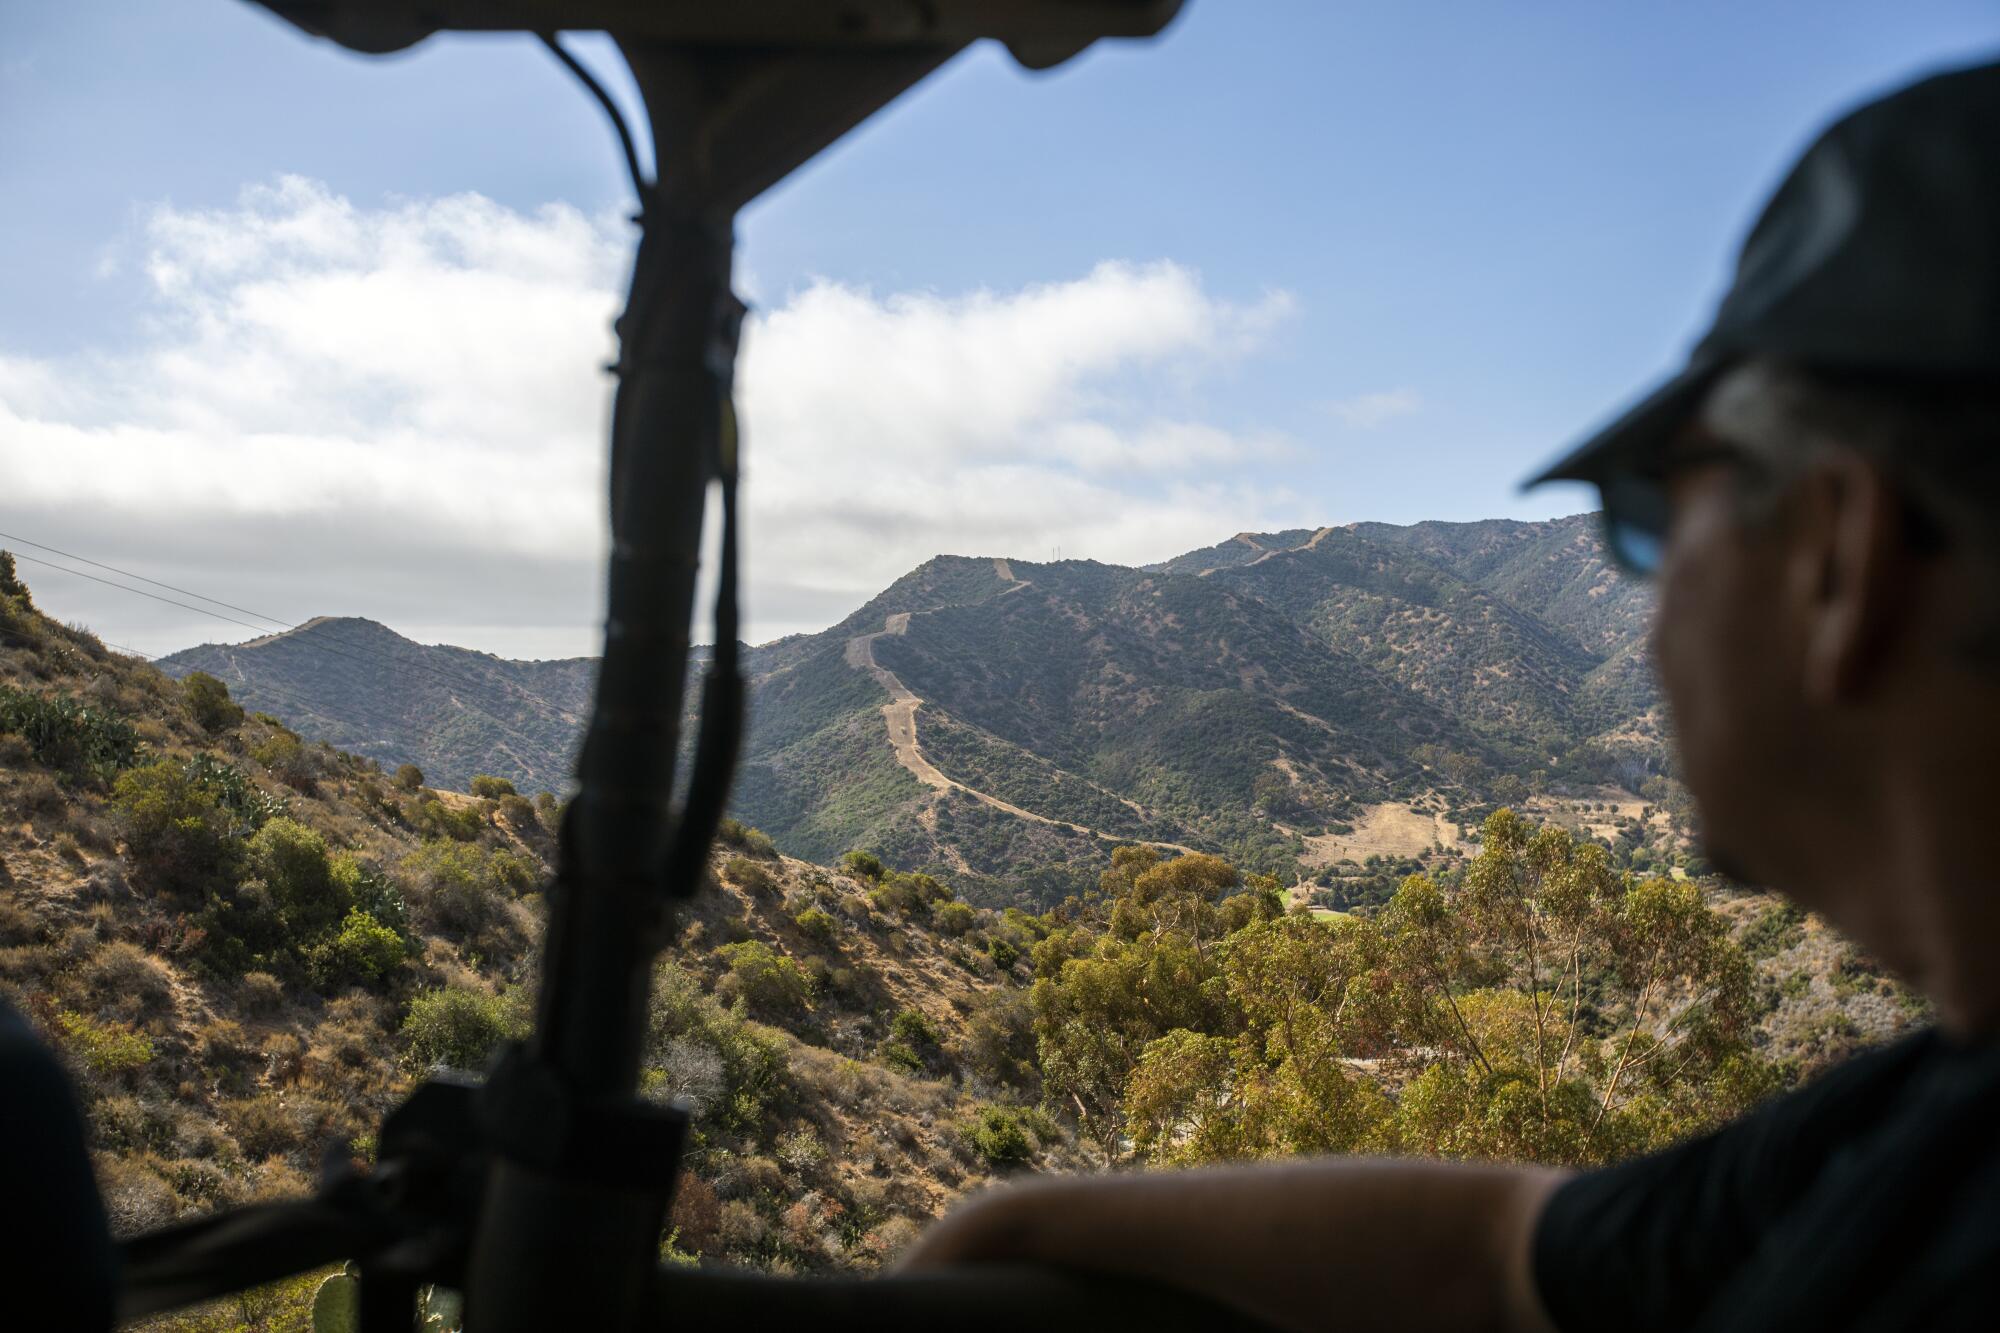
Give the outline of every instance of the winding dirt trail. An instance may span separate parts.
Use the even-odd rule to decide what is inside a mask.
[[[1308,540],[1296,546],[1286,547],[1263,547],[1246,534],[1239,534],[1235,540],[1263,553],[1245,563],[1244,568],[1257,565],[1279,555],[1316,549],[1327,537],[1338,529],[1332,526],[1317,528]],[[1217,571],[1217,566],[1199,571],[1197,577],[1206,577]],[[1344,528],[1352,528],[1354,524],[1339,525]]]
[[[874,642],[885,635],[904,635],[912,613],[905,612],[887,616],[884,630],[851,638],[845,648],[845,660],[850,667],[866,671],[890,694],[890,701],[882,707],[889,738],[899,763],[922,783],[937,790],[952,790],[961,787],[941,772],[923,756],[917,744],[915,716],[923,701],[901,683],[900,679],[877,661],[874,654]],[[995,797],[988,800],[1001,805]]]
[[[1308,540],[1296,546],[1288,547],[1259,548],[1263,553],[1247,563],[1246,567],[1258,565],[1278,555],[1315,549],[1333,529],[1329,527],[1323,527],[1316,530]],[[1210,570],[1203,573],[1214,572]]]
[[[849,667],[867,672],[891,697],[882,709],[888,736],[898,763],[924,785],[940,792],[957,792],[984,805],[1025,820],[1112,842],[1137,843],[1185,853],[1194,850],[1175,843],[1134,839],[1035,813],[991,794],[970,787],[944,774],[923,754],[918,742],[916,716],[924,701],[875,658],[875,642],[883,637],[905,635],[913,613],[903,612],[887,616],[882,630],[850,638],[843,653]],[[1016,578],[1007,559],[994,559],[995,572],[1011,584],[1000,596],[1015,594],[1033,583]],[[1124,802],[1143,815],[1143,808],[1130,801]]]

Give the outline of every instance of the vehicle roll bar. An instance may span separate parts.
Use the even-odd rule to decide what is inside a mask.
[[[1064,61],[1102,36],[1152,36],[1176,14],[1176,0],[449,0],[257,0],[297,26],[365,52],[395,51],[442,29],[535,31],[611,115],[638,195],[640,237],[619,337],[610,462],[611,552],[605,644],[573,797],[560,832],[532,1035],[502,1052],[482,1084],[431,1078],[385,1120],[372,1169],[335,1165],[312,1201],[239,1210],[127,1241],[121,1314],[142,1315],[346,1259],[357,1265],[365,1333],[408,1330],[420,1285],[461,1289],[473,1333],[535,1333],[554,1328],[646,1329],[706,1316],[762,1327],[791,1310],[819,1326],[1013,1328],[1062,1310],[1099,1327],[1230,1328],[1233,1316],[1169,1291],[1067,1274],[999,1268],[871,1280],[796,1281],[659,1269],[660,1242],[687,1129],[686,1111],[638,1096],[649,991],[675,901],[696,891],[730,787],[744,713],[737,624],[736,484],[740,443],[731,391],[743,307],[730,290],[735,213],[975,39],[995,37],[1034,69]],[[689,772],[678,773],[704,508],[718,492],[723,526],[713,645]],[[577,27],[610,31],[636,79],[653,133],[655,178],[643,177],[634,138],[615,102],[556,37]]]

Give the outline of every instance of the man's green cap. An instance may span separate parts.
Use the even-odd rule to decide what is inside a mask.
[[[1552,480],[1599,481],[1616,466],[1659,450],[1694,410],[1720,370],[1751,355],[1818,370],[1957,380],[2000,379],[2000,63],[1932,76],[1851,112],[1822,134],[1781,184],[1743,245],[1732,285],[1686,367],[1527,483],[1528,487]]]

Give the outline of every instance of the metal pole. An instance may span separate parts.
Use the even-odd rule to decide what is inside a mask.
[[[646,200],[628,307],[618,324],[621,348],[612,431],[612,550],[605,646],[592,722],[579,761],[580,789],[568,812],[551,904],[535,1036],[490,1080],[482,1111],[496,1149],[470,1263],[467,1315],[478,1333],[570,1327],[635,1328],[646,1314],[673,1172],[678,1126],[636,1098],[653,960],[662,945],[671,897],[690,888],[664,882],[675,827],[671,812],[706,486],[715,471],[734,362],[737,305],[730,293],[731,213],[700,207],[698,85],[690,76],[655,82],[643,73],[664,179]],[[692,64],[656,50],[647,69]]]

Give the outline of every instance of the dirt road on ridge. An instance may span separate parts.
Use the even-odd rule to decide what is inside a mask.
[[[878,662],[874,650],[875,642],[885,636],[900,636],[906,634],[912,613],[904,612],[887,616],[882,630],[850,638],[844,650],[844,659],[851,668],[868,672],[891,697],[882,709],[888,736],[898,763],[924,785],[938,791],[956,791],[980,803],[1022,819],[1113,842],[1144,842],[1148,845],[1185,853],[1193,850],[1180,844],[1132,839],[1032,812],[991,794],[969,787],[945,774],[924,756],[918,743],[916,716],[924,701],[907,688],[896,675]],[[1001,596],[1012,594],[1033,585],[1014,576],[1008,560],[994,559],[995,573],[1012,584]],[[1136,811],[1141,808],[1127,801]]]
[[[924,758],[917,744],[915,714],[923,701],[903,685],[899,678],[879,663],[874,656],[874,642],[885,635],[901,635],[906,632],[911,612],[887,616],[884,630],[851,638],[845,648],[845,660],[850,667],[866,671],[891,695],[890,701],[882,707],[889,737],[899,763],[922,783],[937,790],[951,790],[961,787]]]

